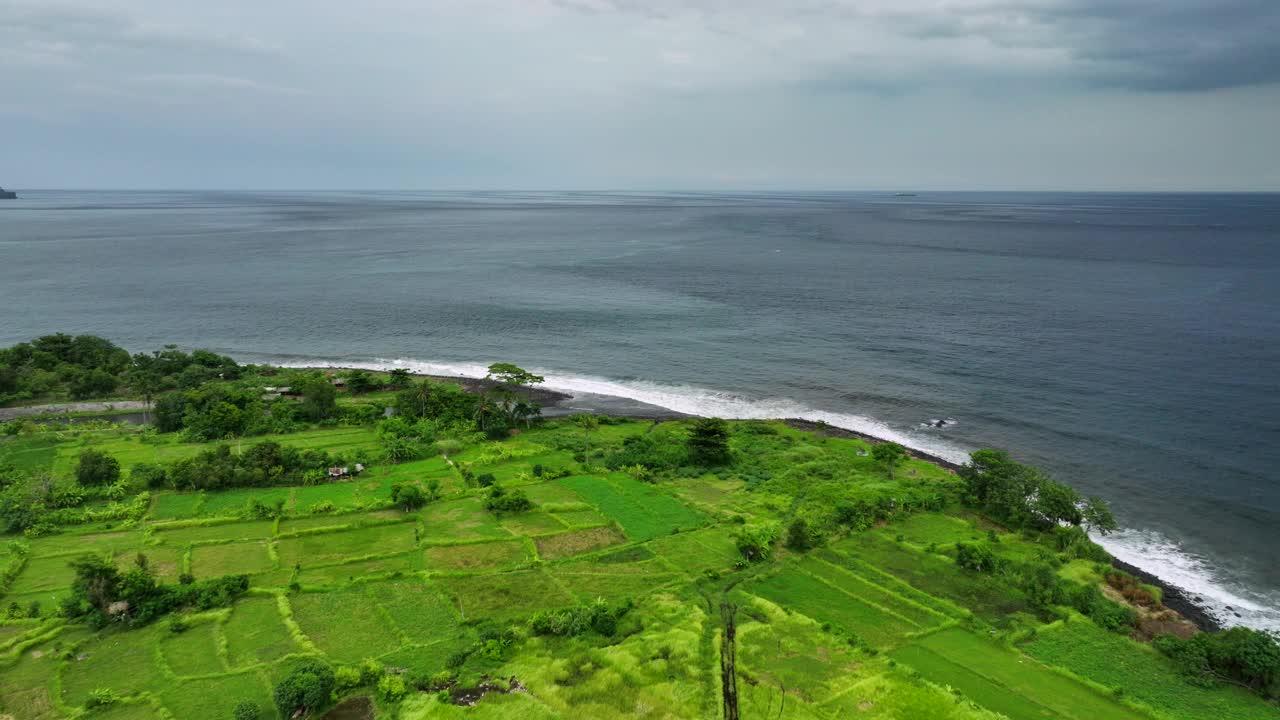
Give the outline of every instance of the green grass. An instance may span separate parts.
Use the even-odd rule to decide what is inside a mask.
[[[165,686],[159,693],[163,704],[175,718],[209,718],[213,719],[230,718],[237,703],[243,700],[252,700],[269,713],[272,709],[268,687],[260,676],[252,672],[247,672],[210,679],[190,680]]]
[[[1237,687],[1203,688],[1186,683],[1173,666],[1149,648],[1124,637],[1101,629],[1083,618],[1075,617],[1071,622],[1039,632],[1033,640],[1022,647],[1026,653],[1048,664],[1060,666],[1079,676],[1108,687],[1121,688],[1126,695],[1149,706],[1171,719],[1228,718],[1246,720],[1277,717],[1280,713],[1276,707]]]
[[[251,574],[265,572],[274,568],[274,564],[269,556],[266,541],[255,541],[223,544],[196,546],[191,549],[191,571],[194,576],[205,578],[236,574]]]
[[[382,555],[407,551],[416,546],[415,529],[413,523],[397,523],[353,529],[339,532],[312,534],[280,539],[275,542],[281,568],[290,568],[298,564],[306,568],[338,563],[348,559],[372,555]]]
[[[444,642],[459,634],[459,620],[448,601],[439,595],[433,587],[419,580],[402,580],[368,584],[364,589],[383,609],[400,632],[412,643],[425,644]]]
[[[324,593],[301,593],[290,598],[295,618],[304,633],[315,645],[332,658],[341,662],[355,662],[367,657],[376,657],[394,651],[401,645],[397,630],[383,614],[377,603],[360,588]]]
[[[61,668],[60,675],[63,700],[69,705],[82,705],[94,689],[111,688],[123,696],[154,691],[168,683],[155,663],[155,644],[161,634],[169,632],[162,623],[138,630],[110,632],[80,648],[77,658],[70,660]]]
[[[622,474],[615,473],[605,477],[583,476],[563,478],[556,482],[573,491],[619,525],[630,540],[641,541],[668,534],[675,530],[695,528],[704,521],[703,516],[671,496],[660,491],[650,484],[642,483]]]
[[[454,600],[460,616],[465,619],[490,619],[501,620],[524,619],[539,609],[547,607],[562,607],[574,604],[574,598],[543,572],[534,570],[486,575],[440,578],[439,583]]]
[[[947,556],[956,541],[985,540],[991,523],[962,508],[900,516],[867,532],[830,536],[826,545],[802,554],[778,546],[771,560],[746,566],[734,543],[741,521],[785,523],[798,512],[816,519],[847,491],[898,487],[875,462],[857,454],[865,442],[813,436],[775,423],[734,423],[732,444],[740,462],[711,474],[664,477],[649,485],[617,472],[594,475],[571,460],[583,443],[581,429],[566,421],[552,421],[500,443],[465,435],[457,461],[527,492],[538,507],[526,513],[497,516],[483,508],[483,496],[440,456],[373,468],[351,482],[200,493],[155,492],[150,514],[135,525],[101,523],[28,540],[28,566],[14,581],[3,603],[41,601],[46,619],[0,623],[0,718],[227,718],[238,700],[255,699],[272,719],[270,687],[307,656],[338,665],[375,657],[391,668],[430,676],[467,650],[459,681],[517,677],[529,692],[490,695],[472,707],[440,706],[432,693],[413,693],[401,707],[379,703],[379,718],[591,718],[712,720],[721,716],[719,678],[720,602],[738,606],[737,660],[742,717],[784,720],[986,720],[1031,718],[1176,720],[1280,718],[1278,708],[1236,688],[1196,689],[1146,646],[1099,630],[1083,619],[1045,626],[1007,581],[961,570]],[[84,552],[102,553],[126,569],[141,550],[162,579],[173,582],[188,560],[196,577],[249,573],[251,590],[229,607],[193,614],[188,630],[173,634],[166,619],[138,629],[116,624],[98,633],[51,617],[72,576],[67,561]],[[105,448],[125,464],[185,457],[205,447],[125,429],[0,438],[0,457],[66,474],[86,447]],[[525,623],[535,612],[600,600],[635,602],[613,636],[536,637]],[[338,427],[271,438],[292,445],[339,452],[377,449],[372,429]],[[668,442],[684,442],[687,422],[602,424],[592,437],[593,455],[602,459],[628,435],[651,432]],[[392,483],[439,479],[443,496],[412,513],[386,507]],[[898,469],[898,482],[955,485],[955,476],[913,460]],[[997,552],[1020,560],[1054,550],[1046,544],[1000,531]],[[283,500],[287,516],[277,521],[238,519],[248,500]],[[514,627],[520,639],[503,651],[475,651],[482,632]],[[1035,628],[1018,652],[987,636],[991,626],[1010,626]],[[90,712],[78,710],[92,690],[107,687],[130,700]],[[1092,562],[1063,563],[1059,575],[1078,581],[1097,580]],[[585,472],[553,481],[533,478],[532,465]],[[0,540],[0,566],[21,550]],[[336,513],[309,514],[321,502],[334,504]],[[1124,689],[1122,699],[1092,683]]]
[[[595,551],[627,541],[617,530],[611,527],[594,528],[570,531],[554,535],[540,537],[535,540],[539,556],[544,560],[554,560]]]
[[[794,568],[788,568],[762,580],[753,581],[744,585],[747,591],[804,614],[820,622],[830,623],[847,631],[875,646],[882,647],[895,645],[903,641],[909,633],[918,632],[925,628],[920,625],[851,595],[832,600],[833,591],[831,586]]]
[[[972,699],[1017,720],[1025,718],[1068,718],[1080,720],[1138,719],[1143,715],[1080,683],[1055,672],[1030,658],[957,627],[923,637],[894,652],[893,656],[936,682],[948,684],[972,695]]]
[[[523,541],[519,540],[499,540],[497,541],[426,547],[424,551],[425,565],[426,569],[434,571],[465,571],[472,572],[503,569],[526,562],[531,559]]]
[[[273,662],[283,656],[302,651],[292,639],[279,615],[276,600],[272,598],[251,597],[237,602],[223,626],[222,631],[226,639],[228,660],[232,668],[244,668],[260,664]]]
[[[218,634],[221,630],[216,622],[203,622],[192,626],[182,633],[170,633],[160,638],[158,642],[160,653],[168,667],[177,676],[195,676],[215,674],[225,672],[228,668],[224,666],[217,653]]]

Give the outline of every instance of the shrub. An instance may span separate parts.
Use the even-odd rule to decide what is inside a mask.
[[[728,464],[731,458],[728,444],[729,432],[728,425],[724,420],[717,418],[701,418],[694,422],[687,443],[690,459],[697,464],[710,467]]]
[[[344,665],[337,668],[334,673],[335,679],[335,686],[338,691],[345,691],[360,686],[362,683],[361,673],[359,668]]]
[[[772,546],[777,538],[777,528],[771,524],[764,525],[749,525],[742,528],[735,534],[735,545],[744,558],[750,562],[758,562],[768,559],[772,554]]]
[[[391,493],[392,502],[407,512],[419,509],[426,504],[428,499],[422,488],[415,483],[405,482],[392,484]]]
[[[138,463],[130,469],[130,479],[135,488],[159,489],[168,486],[168,476],[167,471],[162,465],[150,463]]]
[[[1274,634],[1243,627],[1235,627],[1219,632],[1197,634],[1187,639],[1180,639],[1171,635],[1161,635],[1154,643],[1157,649],[1170,658],[1184,675],[1195,684],[1209,685],[1224,681],[1241,684],[1265,696],[1273,698],[1280,697],[1280,642]]]
[[[322,709],[328,704],[335,686],[335,675],[332,667],[317,661],[307,661],[296,668],[274,687],[273,698],[276,706],[282,718],[292,718],[297,713],[305,714]]]
[[[260,720],[261,716],[261,708],[257,703],[249,700],[241,700],[235,706],[233,712],[233,720]]]
[[[508,491],[498,485],[492,485],[485,501],[485,508],[495,513],[515,513],[527,511],[533,508],[533,504],[524,491],[519,489]]]
[[[491,487],[496,483],[496,479],[494,475],[490,473],[485,473],[475,477],[476,483],[479,487]]]
[[[105,453],[100,451],[90,449],[81,452],[76,470],[76,478],[78,483],[83,486],[106,486],[114,484],[120,478],[120,467],[118,461]]]
[[[797,517],[791,523],[788,528],[786,544],[789,549],[802,552],[812,548],[817,544],[818,536],[815,531],[803,517]]]
[[[956,548],[957,553],[956,562],[960,567],[978,572],[993,573],[998,569],[999,559],[985,543],[957,543]]]
[[[85,703],[86,707],[91,708],[107,706],[114,704],[120,700],[120,696],[113,690],[109,688],[96,688],[89,693],[89,696]]]
[[[606,600],[598,599],[593,603],[557,610],[542,610],[532,616],[529,621],[531,631],[537,635],[570,636],[578,635],[591,630],[607,637],[612,635],[616,632],[618,620],[632,609],[633,603],[628,601],[613,607]]]
[[[406,682],[402,676],[397,674],[386,674],[377,682],[377,690],[380,697],[386,702],[393,703],[398,702],[404,697],[407,692]]]
[[[309,508],[309,512],[312,514],[333,514],[336,510],[336,505],[330,500],[323,500],[312,504]]]

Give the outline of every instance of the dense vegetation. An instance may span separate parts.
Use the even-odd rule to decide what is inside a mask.
[[[8,423],[0,437],[0,517],[8,536],[0,547],[0,589],[8,618],[0,622],[0,713],[20,718],[316,718],[344,699],[344,717],[453,718],[998,718],[1275,718],[1280,649],[1273,637],[1249,629],[1200,634],[1161,605],[1160,591],[1116,570],[1089,536],[1115,528],[1106,506],[995,450],[982,450],[957,474],[912,458],[904,448],[776,422],[693,419],[657,423],[591,415],[544,421],[525,390],[542,379],[509,364],[496,364],[479,392],[396,373],[307,371],[223,364],[197,382],[182,382],[189,365],[154,384],[156,427]],[[133,360],[93,342],[58,356],[59,341],[32,342],[50,357],[116,359],[96,366],[124,379]]]

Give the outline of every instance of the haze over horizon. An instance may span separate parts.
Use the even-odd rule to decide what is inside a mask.
[[[123,0],[106,9],[82,0],[0,0],[0,186],[15,188],[338,190],[389,189],[828,190],[839,189],[1280,191],[1280,3],[1252,0],[1207,3],[1188,0],[953,0],[799,0],[783,4],[756,0],[569,0],[330,3],[195,3]]]

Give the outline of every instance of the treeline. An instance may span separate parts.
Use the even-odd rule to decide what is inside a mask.
[[[177,584],[165,584],[158,581],[145,555],[138,554],[132,567],[122,571],[111,562],[96,555],[85,555],[70,562],[75,574],[70,593],[60,604],[60,614],[70,619],[84,621],[96,630],[113,622],[136,626],[147,624],[166,614],[186,608],[207,609],[227,606],[249,589],[248,576],[234,575],[198,581],[189,575],[183,575]],[[173,628],[180,631],[183,625],[179,624]]]
[[[155,464],[138,464],[131,469],[131,477],[136,485],[153,489],[167,489],[187,491],[214,491],[233,488],[262,487],[277,485],[316,484],[328,481],[328,467],[353,465],[355,458],[344,458],[314,449],[297,449],[270,440],[250,446],[241,453],[233,453],[229,444],[218,444],[191,457],[176,461],[167,466]]]
[[[212,379],[233,380],[240,376],[241,368],[233,359],[204,350],[185,353],[170,345],[157,352],[132,354],[105,339],[91,335],[69,335],[58,333],[0,349],[0,405],[46,399],[51,400],[63,399],[82,400],[114,396],[123,392],[147,398],[169,389],[195,388]]]

